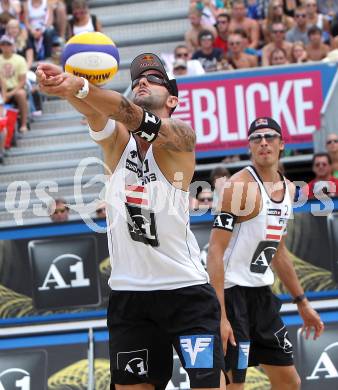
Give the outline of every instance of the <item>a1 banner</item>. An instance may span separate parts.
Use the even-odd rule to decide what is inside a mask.
[[[251,122],[258,116],[271,116],[280,123],[283,129],[283,136],[286,144],[293,145],[312,144],[312,133],[320,128],[320,111],[329,87],[337,69],[336,65],[324,64],[302,65],[244,71],[239,71],[209,75],[197,78],[186,78],[178,79],[180,104],[175,111],[173,116],[189,123],[196,132],[197,142],[196,147],[197,155],[201,157],[217,152],[224,153],[247,153],[247,130]]]

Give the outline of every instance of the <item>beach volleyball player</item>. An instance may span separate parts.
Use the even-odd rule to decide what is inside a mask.
[[[170,117],[178,103],[178,93],[175,80],[170,80],[159,58],[151,53],[143,53],[134,59],[130,67],[133,95],[132,102],[117,92],[100,89],[88,83],[85,79],[62,72],[54,66],[46,64],[39,65],[37,72],[40,87],[43,92],[65,98],[80,112],[87,117],[91,136],[102,148],[105,162],[111,172],[107,203],[107,225],[114,220],[114,228],[108,228],[108,236],[112,270],[109,282],[111,289],[107,318],[110,337],[111,388],[145,390],[165,387],[172,374],[172,345],[176,349],[182,364],[189,376],[191,388],[225,388],[223,371],[224,360],[220,334],[220,307],[214,290],[209,284],[208,276],[201,264],[198,244],[189,227],[188,187],[193,176],[195,165],[195,133],[186,123]]]

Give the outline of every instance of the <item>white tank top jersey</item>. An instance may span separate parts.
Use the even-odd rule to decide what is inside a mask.
[[[286,231],[287,220],[292,216],[292,204],[287,183],[283,176],[285,190],[284,197],[281,202],[276,202],[270,199],[260,177],[252,167],[246,167],[259,186],[262,202],[261,210],[257,216],[244,222],[235,224],[232,236],[224,255],[225,289],[232,287],[236,285],[251,287],[256,287],[272,285],[274,281],[274,275],[270,267],[270,265],[279,243]]]
[[[34,7],[31,0],[29,0],[28,3],[28,14],[29,22],[33,24],[35,22],[40,22],[41,24],[45,24],[47,20],[48,14],[47,0],[42,0],[41,4],[37,7]]]
[[[200,259],[200,251],[196,240],[190,229],[189,208],[189,193],[174,187],[165,177],[156,163],[152,150],[152,144],[149,148],[143,161],[140,160],[135,139],[131,136],[117,166],[109,181],[106,193],[107,211],[108,240],[111,266],[111,275],[108,283],[111,289],[116,290],[146,291],[159,290],[169,290],[208,283],[209,279]]]
[[[94,32],[95,30],[95,28],[92,22],[92,19],[90,15],[88,21],[85,25],[81,26],[78,26],[74,25],[73,28],[73,35],[77,35],[84,32]]]

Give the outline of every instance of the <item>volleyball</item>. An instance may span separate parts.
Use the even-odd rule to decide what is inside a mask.
[[[62,64],[65,71],[66,72],[77,76],[86,78],[90,83],[98,86],[102,86],[108,82],[114,77],[118,70],[119,62],[119,55],[117,47],[109,37],[99,32],[84,32],[70,38],[67,42],[62,54]]]

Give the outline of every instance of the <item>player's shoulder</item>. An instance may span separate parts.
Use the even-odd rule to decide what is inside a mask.
[[[251,175],[250,171],[246,167],[237,172],[233,175],[230,177],[228,181],[232,183],[244,183],[255,182],[255,180],[253,176]]]

